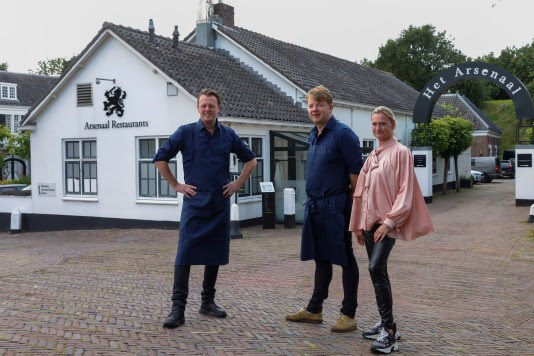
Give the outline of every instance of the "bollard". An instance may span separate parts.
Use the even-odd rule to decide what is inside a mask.
[[[296,223],[295,222],[295,190],[292,188],[285,188],[284,191],[284,228],[295,228]]]
[[[234,204],[231,205],[231,215],[230,219],[231,221],[231,225],[230,227],[231,231],[230,235],[231,239],[242,239],[243,237],[242,233],[240,232],[239,223],[239,209],[238,205],[234,203]]]
[[[21,214],[20,209],[16,208],[12,211],[11,216],[10,232],[11,234],[20,233],[21,231]]]
[[[534,223],[534,204],[532,204],[530,210],[530,214],[528,219],[528,223]]]

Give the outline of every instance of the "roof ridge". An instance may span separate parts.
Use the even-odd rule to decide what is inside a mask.
[[[114,28],[120,29],[133,32],[144,35],[149,36],[149,32],[134,28],[129,26],[119,25],[115,24],[111,22],[105,21],[102,26],[102,29],[109,29],[113,31]],[[188,45],[193,47],[202,48],[206,49],[206,48],[200,45],[193,43],[186,42],[185,40],[180,40],[179,43],[180,45],[185,44],[183,45]],[[155,37],[172,43],[172,38],[168,37],[155,33]]]
[[[271,40],[296,47],[304,50],[309,51],[339,60],[341,60],[351,64],[354,64],[360,67],[369,68],[358,63],[354,61],[351,61],[345,58],[337,57],[333,55],[309,48],[302,46],[289,42],[284,41],[265,35],[261,33],[246,29],[241,27],[235,26],[232,27],[218,24],[218,26],[224,27],[231,30],[236,28],[248,32],[258,35],[262,37],[265,37]],[[374,68],[370,68],[379,71],[382,71]],[[384,72],[390,74],[392,73]]]
[[[11,74],[22,75],[47,78],[57,79],[60,76],[51,76],[43,74],[28,72],[30,73],[26,73],[11,71],[0,71],[0,73],[7,73]]]

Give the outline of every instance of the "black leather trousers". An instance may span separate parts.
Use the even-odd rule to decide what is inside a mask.
[[[190,271],[190,265],[176,265],[174,271],[174,280],[172,298],[173,308],[178,308],[184,310],[187,302]],[[218,274],[219,266],[217,265],[206,265],[204,271],[203,290],[201,294],[202,302],[209,302],[214,301],[215,293],[216,291],[215,286]]]
[[[395,239],[388,236],[378,243],[374,242],[373,234],[380,225],[376,225],[371,231],[364,231],[365,244],[369,261],[369,270],[374,289],[379,313],[382,321],[382,325],[388,330],[392,330],[394,326],[393,311],[393,303],[390,280],[387,271],[387,261],[391,251],[395,243]]]

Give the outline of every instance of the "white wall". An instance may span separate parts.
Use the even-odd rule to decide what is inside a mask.
[[[32,200],[30,196],[20,196],[4,195],[0,195],[0,213],[11,213],[17,207],[23,214],[27,214],[32,213]]]
[[[38,117],[36,131],[31,133],[32,162],[33,166],[32,183],[55,183],[57,189],[56,198],[34,196],[33,212],[41,214],[58,214],[156,220],[179,220],[179,206],[144,204],[137,203],[136,137],[160,135],[169,136],[179,125],[197,120],[196,103],[181,91],[178,96],[166,96],[167,81],[159,74],[154,74],[151,68],[116,39],[110,37],[78,73],[67,84],[56,99]],[[81,139],[96,138],[97,142],[98,188],[97,202],[82,198],[72,201],[64,200],[63,158],[63,139]],[[104,92],[113,86],[112,82],[102,81],[101,85],[94,84],[96,78],[116,78],[116,84],[127,92],[124,117],[119,118],[115,113],[108,118],[103,110]],[[115,119],[117,122],[148,121],[148,127],[136,128],[117,128],[90,130],[84,128],[86,122],[94,124],[107,122]],[[94,107],[76,107],[76,83],[92,83]]]

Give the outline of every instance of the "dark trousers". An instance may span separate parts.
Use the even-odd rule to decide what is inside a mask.
[[[382,325],[388,330],[392,330],[394,325],[393,312],[393,303],[390,280],[387,271],[387,261],[391,251],[395,243],[395,239],[388,236],[378,243],[374,242],[373,235],[379,225],[377,225],[370,231],[364,231],[366,249],[369,260],[369,272],[374,288],[378,310],[382,321]]]
[[[352,246],[352,234],[348,231],[348,224],[351,216],[347,216],[345,220],[345,250],[348,260],[348,265],[342,267],[342,280],[344,295],[340,312],[347,316],[354,318],[357,306],[357,291],[359,280],[359,271]],[[327,299],[329,286],[332,279],[332,271],[333,267],[331,262],[325,261],[320,261],[316,260],[314,287],[313,293],[306,310],[311,313],[317,313],[322,312],[323,302]]]
[[[184,310],[187,302],[189,288],[190,265],[176,265],[174,271],[174,280],[172,297],[173,309],[178,308]],[[219,267],[218,265],[205,265],[204,278],[202,286],[203,288],[201,295],[202,303],[215,301],[214,300],[216,290],[215,288]]]

